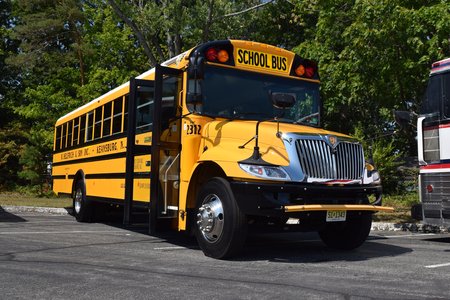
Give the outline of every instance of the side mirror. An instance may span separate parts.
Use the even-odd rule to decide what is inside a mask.
[[[395,121],[399,126],[403,128],[409,126],[409,125],[413,125],[412,122],[415,114],[411,112],[407,111],[394,111],[394,115]]]
[[[197,52],[195,56],[189,58],[189,65],[187,71],[188,71],[188,75],[190,79],[203,79],[204,75],[204,59],[203,57],[199,57]]]
[[[197,105],[202,104],[203,100],[203,98],[202,94],[198,93],[189,93],[191,92],[187,93],[187,97],[186,102],[188,104]]]
[[[275,108],[284,109],[293,107],[296,101],[296,99],[295,95],[291,94],[283,93],[270,93],[270,97],[273,105]]]

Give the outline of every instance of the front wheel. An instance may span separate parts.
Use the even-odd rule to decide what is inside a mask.
[[[247,230],[247,224],[245,215],[240,210],[237,204],[228,181],[223,178],[216,177],[205,183],[200,190],[197,197],[195,233],[199,245],[205,255],[219,259],[231,257],[240,251],[245,242]]]
[[[365,241],[370,233],[372,221],[372,214],[368,213],[364,213],[344,222],[335,222],[327,223],[323,230],[319,231],[319,235],[322,240],[328,247],[343,250],[352,250],[362,245]]]

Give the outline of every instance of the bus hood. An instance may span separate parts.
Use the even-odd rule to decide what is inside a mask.
[[[203,132],[203,152],[200,160],[225,161],[233,162],[245,160],[250,157],[254,151],[256,130],[257,121],[233,120],[216,120],[205,124]],[[351,138],[346,135],[318,128],[302,125],[282,123],[272,122],[267,121],[259,123],[258,141],[259,151],[263,160],[269,163],[276,165],[285,166],[289,165],[289,159],[284,144],[283,137],[278,137],[277,132],[284,133],[291,133],[305,135],[332,135],[338,137]]]

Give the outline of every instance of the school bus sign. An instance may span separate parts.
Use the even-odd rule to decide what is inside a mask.
[[[268,70],[286,74],[289,72],[288,63],[288,58],[284,56],[278,55],[246,49],[237,48],[236,51],[237,55],[236,64],[239,67],[241,67],[258,70]]]

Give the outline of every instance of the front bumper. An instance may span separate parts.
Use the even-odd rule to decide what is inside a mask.
[[[285,216],[294,217],[300,217],[306,213],[313,212],[321,212],[329,210],[364,211],[370,212],[383,210],[384,211],[391,211],[394,209],[381,206],[382,190],[381,185],[375,186],[347,185],[302,184],[294,183],[290,184],[286,183],[271,183],[249,182],[234,181],[230,182],[233,193],[240,209],[246,214],[273,217],[280,217]],[[370,203],[368,199],[368,195],[375,195],[375,200]]]

